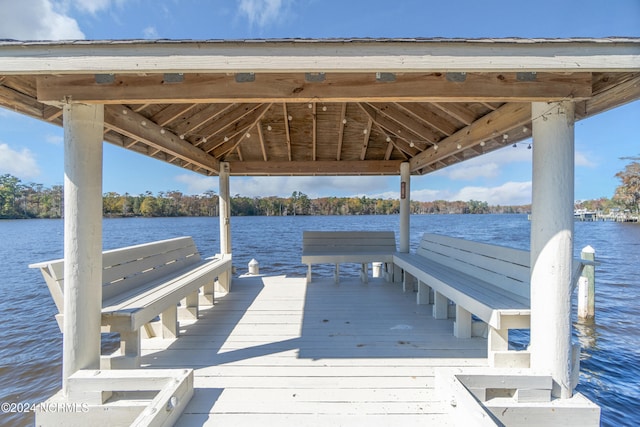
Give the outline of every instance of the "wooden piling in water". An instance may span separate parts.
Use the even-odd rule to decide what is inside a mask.
[[[589,263],[584,266],[583,272],[578,283],[578,318],[582,320],[591,319],[595,318],[595,250],[590,246],[586,246],[581,253],[581,259],[588,261]]]

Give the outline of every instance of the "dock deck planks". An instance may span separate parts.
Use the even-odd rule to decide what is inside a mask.
[[[198,322],[182,325],[181,338],[172,340],[154,339],[144,341],[142,365],[154,368],[195,368],[195,395],[176,425],[185,426],[214,425],[253,426],[257,425],[306,426],[450,425],[449,417],[434,390],[434,368],[441,366],[486,366],[486,340],[481,338],[457,339],[451,334],[452,320],[437,320],[432,317],[430,306],[416,305],[414,292],[403,293],[400,286],[375,279],[364,285],[356,278],[346,278],[338,286],[329,278],[321,278],[309,284],[302,278],[275,277],[234,277],[233,292],[217,299],[214,308],[202,310]]]

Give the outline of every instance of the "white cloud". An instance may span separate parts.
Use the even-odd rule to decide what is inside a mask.
[[[453,168],[446,173],[449,178],[455,180],[471,180],[482,177],[483,178],[492,178],[498,176],[500,169],[498,163],[493,162],[483,163],[474,162],[476,163],[468,163],[463,166]]]
[[[64,140],[63,136],[59,135],[54,135],[50,134],[45,136],[45,141],[50,144],[59,146],[63,144]]]
[[[463,188],[447,200],[459,200],[464,201],[473,200],[484,201],[491,205],[522,205],[531,203],[532,185],[530,181],[525,182],[508,182],[496,187],[477,187],[469,186]]]
[[[531,163],[532,157],[532,150],[529,150],[519,145],[517,148],[507,147],[494,151],[485,155],[479,156],[434,173],[440,176],[444,176],[454,180],[464,180],[471,181],[480,178],[494,178],[498,176],[504,165],[515,163],[526,162]]]
[[[40,173],[36,160],[32,152],[26,148],[20,151],[13,150],[8,144],[0,143],[0,174],[10,174],[22,179],[30,179],[39,175]]]
[[[105,10],[115,3],[119,5],[123,4],[125,0],[72,0],[71,2],[79,11],[89,13],[94,15],[98,12]]]
[[[149,39],[158,39],[158,33],[157,29],[153,26],[149,26],[145,28],[144,27],[143,34],[144,38]]]
[[[246,16],[251,27],[255,26],[264,27],[278,21],[286,14],[288,3],[289,5],[290,0],[239,0],[238,8],[240,15]]]
[[[422,201],[448,200],[451,200],[451,192],[448,190],[441,190],[423,189],[418,190],[412,190],[410,195],[411,200]],[[399,197],[399,193],[396,193],[395,199]]]
[[[3,2],[0,18],[0,38],[23,40],[51,40],[84,39],[85,35],[80,29],[76,20],[71,17],[56,11],[58,5],[50,0],[20,0]]]
[[[193,174],[183,174],[175,177],[175,180],[187,186],[187,194],[201,194],[206,192],[212,190],[217,192],[218,188],[218,177],[209,177]]]
[[[576,151],[575,154],[575,166],[581,166],[586,167],[593,168],[597,167],[597,164],[591,160],[589,158],[587,153]]]
[[[523,205],[531,203],[532,186],[530,181],[524,182],[507,182],[501,185],[493,187],[470,186],[464,187],[456,191],[448,189],[438,189],[440,190],[427,189],[411,190],[411,199],[417,201],[433,201],[437,200],[456,201],[467,201],[472,200],[485,201],[491,205]],[[385,194],[389,197],[394,198],[398,198],[398,193],[390,192]]]

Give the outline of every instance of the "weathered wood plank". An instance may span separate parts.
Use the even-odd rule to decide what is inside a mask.
[[[280,426],[296,426],[315,427],[338,426],[363,427],[385,427],[389,426],[420,427],[427,425],[434,425],[446,427],[454,425],[447,414],[400,414],[378,415],[340,414],[247,414],[240,416],[236,414],[206,414],[184,413],[177,425],[185,427],[231,425],[238,427],[254,427],[259,425]]]
[[[413,421],[435,420],[439,425],[447,425],[449,419],[434,389],[434,368],[442,366],[486,366],[486,339],[457,340],[450,334],[451,320],[436,320],[426,314],[426,308],[415,305],[415,297],[392,284],[376,279],[365,285],[349,279],[337,287],[327,278],[320,278],[316,283],[307,285],[304,278],[272,277],[247,277],[234,280],[234,292],[218,298],[215,307],[201,310],[199,321],[184,325],[182,338],[175,340],[152,339],[143,341],[143,363],[153,367],[196,366],[194,384],[196,391],[191,403],[177,425],[186,425],[195,420],[206,425],[206,419],[225,420],[233,425],[279,419],[286,426],[320,419],[324,426],[332,421],[381,425],[396,419],[412,425]]]
[[[344,161],[337,161],[319,160],[314,162],[296,161],[254,161],[234,162],[230,164],[231,175],[238,176],[265,175],[271,176],[284,175],[303,175],[307,176],[312,175],[360,175],[364,174],[387,175],[397,175],[400,167],[401,160],[372,160],[362,161],[358,160]]]
[[[484,100],[490,102],[508,102],[556,101],[591,97],[591,73],[537,73],[534,80],[518,80],[516,72],[490,73],[466,73],[463,81],[449,79],[447,73],[435,72],[398,74],[393,82],[379,83],[375,73],[326,73],[324,82],[307,82],[303,73],[297,74],[270,73],[257,75],[254,82],[237,83],[235,75],[221,74],[184,74],[184,81],[179,84],[165,84],[163,74],[146,75],[118,74],[113,84],[97,84],[93,75],[38,76],[38,101],[43,102],[58,102],[70,96],[75,102],[113,104],[158,103],[249,102],[269,103],[280,102],[339,102],[354,101],[383,102],[389,100],[396,102],[408,102],[451,101],[460,102]]]

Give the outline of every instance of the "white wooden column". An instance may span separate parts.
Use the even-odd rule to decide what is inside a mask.
[[[571,377],[571,323],[570,308],[573,243],[574,169],[574,104],[570,102],[560,102],[554,103],[534,102],[532,106],[533,130],[533,183],[531,229],[531,366],[534,370],[551,374],[554,380],[553,396],[567,398],[572,396]]]
[[[399,248],[399,252],[408,253],[410,248],[410,166],[408,162],[403,162],[400,166],[401,181],[400,194],[400,225]]]
[[[64,189],[64,283],[63,394],[67,394],[67,380],[72,374],[81,369],[100,369],[101,314],[102,296],[102,149],[104,122],[104,106],[98,105],[66,104],[63,109],[64,127],[64,166],[65,170]]]
[[[220,230],[220,250],[221,254],[231,254],[231,239],[230,216],[231,207],[230,204],[230,178],[229,173],[230,171],[228,162],[220,162],[219,185],[219,208]]]

